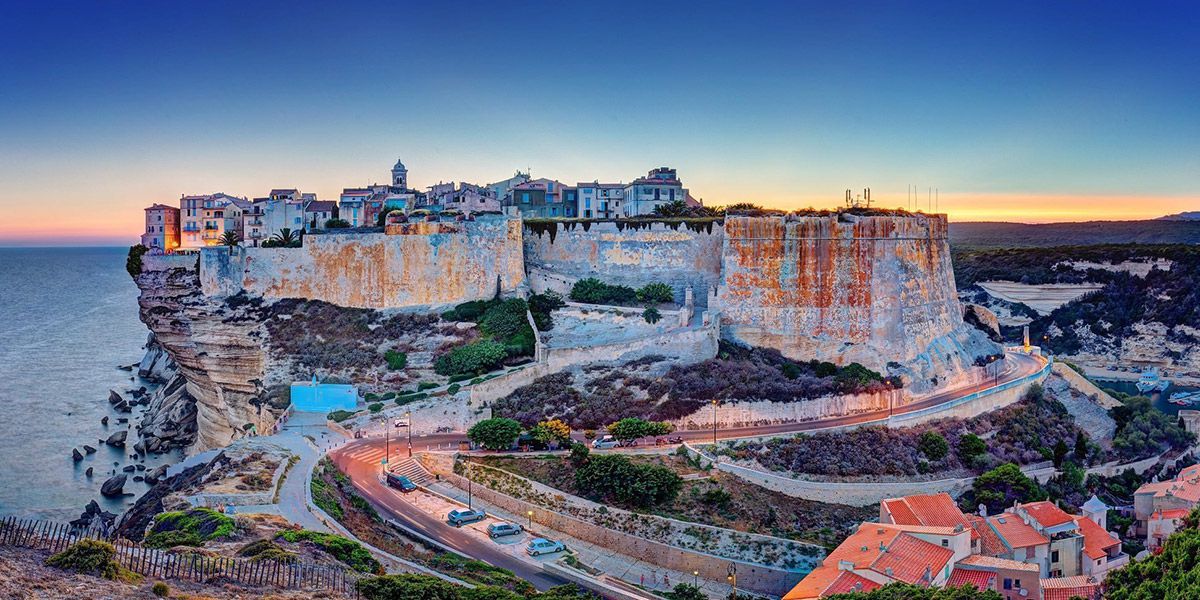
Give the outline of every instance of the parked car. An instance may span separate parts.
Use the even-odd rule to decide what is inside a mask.
[[[529,543],[526,549],[527,554],[534,556],[551,553],[565,551],[565,546],[560,542],[550,540],[542,538],[536,538]]]
[[[404,493],[408,493],[417,490],[417,485],[414,483],[406,476],[389,473],[387,476],[387,483],[389,486],[397,489]]]
[[[405,418],[397,418],[394,423],[394,427],[398,428],[402,428],[409,427],[410,423],[409,419]]]
[[[483,510],[457,509],[450,512],[447,517],[447,521],[451,524],[457,527],[470,523],[482,520],[486,518],[486,514]]]
[[[669,444],[682,444],[683,440],[682,436],[674,436],[676,437],[671,437],[667,440]]]
[[[488,526],[487,531],[490,538],[494,539],[505,536],[512,535],[517,535],[522,533],[523,529],[521,525],[513,523],[503,522],[495,523]]]
[[[602,449],[614,448],[620,446],[622,443],[612,436],[610,435],[605,435],[605,436],[595,439],[592,444],[593,448]]]

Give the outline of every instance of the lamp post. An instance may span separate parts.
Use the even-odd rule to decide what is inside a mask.
[[[712,406],[713,420],[713,459],[715,463],[718,460],[717,435],[717,414],[718,400],[714,398],[711,402]]]
[[[473,483],[471,477],[471,465],[470,461],[464,461],[464,469],[467,475],[468,483],[468,509],[472,511],[472,501]]]
[[[407,454],[410,459],[412,456],[412,434],[413,424],[411,418],[411,411],[406,411],[405,416],[406,421],[408,425],[408,439],[407,443],[408,447],[407,450],[408,450]]]
[[[532,526],[532,520],[533,512],[534,511],[531,510],[527,511],[528,522],[528,526],[531,530]]]
[[[693,572],[694,580],[694,586],[698,588],[698,570],[694,570]]]
[[[732,597],[736,600],[737,598],[737,581],[736,564],[731,562],[728,568],[728,573],[727,578],[732,588]]]
[[[388,420],[386,416],[383,417],[383,426],[385,430],[385,455],[381,462],[386,476],[388,464],[390,456],[390,430]]]

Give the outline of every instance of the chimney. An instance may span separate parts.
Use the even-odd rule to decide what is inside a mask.
[[[987,509],[986,505],[982,503],[978,505],[978,513],[980,517],[987,518]]]
[[[924,573],[921,580],[928,582],[932,582],[932,570],[930,565],[926,565]]]

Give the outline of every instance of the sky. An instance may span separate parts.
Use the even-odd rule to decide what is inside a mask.
[[[401,156],[416,187],[452,180],[484,183],[505,179],[519,169],[562,181],[629,181],[660,165],[674,166],[692,194],[713,205],[747,201],[782,209],[836,206],[847,189],[871,188],[876,204],[904,208],[914,185],[925,210],[930,188],[937,188],[937,209],[954,220],[1059,221],[1151,218],[1200,206],[1200,2],[1180,2],[652,2],[131,2],[8,2],[0,9],[0,245],[133,243],[143,227],[143,207],[156,202],[178,204],[179,195],[218,192],[256,198],[277,187],[294,187],[334,200],[341,188],[388,180],[390,166]]]

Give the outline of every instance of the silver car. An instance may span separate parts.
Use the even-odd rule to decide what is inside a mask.
[[[523,532],[522,526],[518,524],[505,522],[498,522],[488,526],[487,531],[490,538],[494,539],[505,536],[512,535],[517,535]]]
[[[458,526],[482,520],[486,518],[486,513],[481,510],[457,509],[450,512],[447,516],[447,521],[454,526]]]
[[[527,554],[535,557],[544,554],[565,551],[565,546],[560,542],[554,541],[543,538],[536,538],[530,542],[526,549]]]

